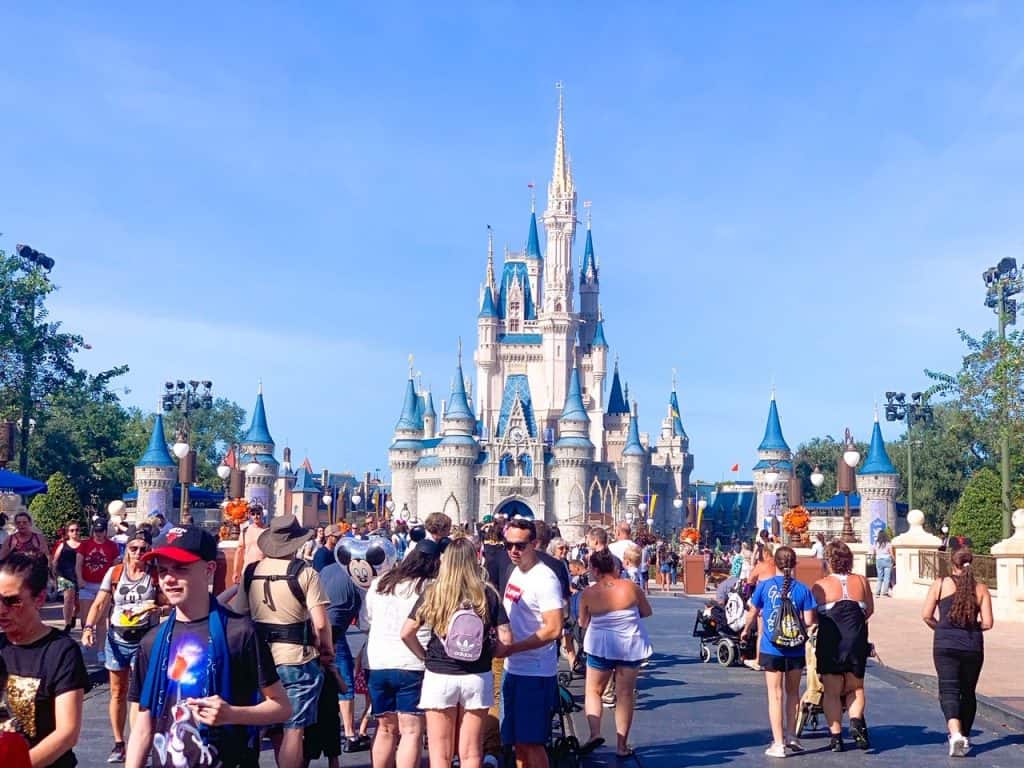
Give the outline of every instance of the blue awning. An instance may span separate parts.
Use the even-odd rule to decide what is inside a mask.
[[[0,469],[0,493],[11,493],[24,496],[29,496],[47,492],[48,488],[46,483],[19,474],[5,469]]]

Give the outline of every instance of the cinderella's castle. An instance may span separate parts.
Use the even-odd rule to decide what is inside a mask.
[[[489,238],[485,277],[479,300],[475,393],[463,372],[461,346],[453,386],[438,415],[430,392],[418,391],[411,367],[403,406],[389,451],[393,502],[408,518],[422,518],[430,512],[443,511],[460,523],[472,523],[493,512],[520,513],[558,523],[565,533],[578,537],[586,524],[632,518],[653,520],[654,529],[667,533],[682,525],[693,458],[680,416],[674,383],[660,432],[655,440],[639,431],[636,402],[631,403],[615,362],[608,386],[609,351],[600,304],[600,271],[588,216],[584,255],[577,265],[573,255],[577,224],[577,193],[565,138],[563,101],[560,93],[553,171],[542,219],[545,238],[543,250],[535,207],[531,212],[526,247],[521,253],[505,252],[500,274],[496,269],[492,234]]]

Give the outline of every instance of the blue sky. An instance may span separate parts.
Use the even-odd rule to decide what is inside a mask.
[[[57,259],[54,312],[94,346],[80,361],[92,369],[128,362],[126,402],[153,409],[164,378],[210,378],[217,392],[250,407],[262,377],[272,435],[318,466],[361,471],[386,467],[386,447],[399,412],[409,352],[436,394],[447,390],[459,335],[472,342],[490,223],[499,243],[521,248],[527,234],[530,180],[543,192],[551,172],[558,80],[565,81],[567,136],[581,200],[591,199],[608,340],[639,403],[643,430],[655,432],[665,411],[673,366],[678,369],[681,408],[700,478],[719,479],[737,461],[749,477],[774,381],[785,433],[791,447],[818,434],[869,433],[873,404],[886,389],[922,389],[925,368],[954,370],[962,353],[956,327],[979,333],[995,321],[983,304],[982,270],[1005,256],[1024,257],[1024,6],[1010,2],[829,4],[706,4],[451,4],[425,12],[421,4],[303,4],[300,12],[275,4],[189,3],[142,12],[137,4],[6,5],[0,20],[5,62],[0,67],[0,248],[28,242]]]

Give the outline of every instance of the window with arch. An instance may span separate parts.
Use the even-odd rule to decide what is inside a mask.
[[[514,475],[514,457],[510,454],[504,454],[499,461],[499,476],[507,477]]]
[[[510,333],[518,333],[520,330],[520,323],[521,305],[519,299],[510,299],[508,307],[508,327]]]
[[[528,454],[525,453],[520,455],[518,459],[522,475],[528,477],[532,476],[533,472],[532,457]]]

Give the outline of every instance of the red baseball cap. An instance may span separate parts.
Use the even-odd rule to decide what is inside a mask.
[[[164,537],[157,539],[157,546],[142,557],[143,563],[158,558],[165,558],[180,563],[188,564],[200,561],[216,561],[218,548],[216,540],[209,532],[197,526],[185,525],[179,525],[171,528]]]

